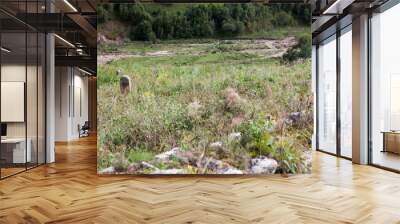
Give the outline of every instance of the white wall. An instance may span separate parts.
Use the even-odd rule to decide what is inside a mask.
[[[56,83],[55,100],[56,132],[55,141],[68,141],[79,138],[78,125],[83,125],[88,119],[88,78],[81,72],[78,69],[70,67],[56,67]],[[81,105],[81,112],[80,114],[79,105]],[[79,98],[81,101],[79,104]]]
[[[70,80],[69,73],[69,68],[65,67],[55,67],[55,87],[56,85],[55,92],[55,141],[67,141],[68,139],[69,126],[68,124],[69,110],[68,112],[69,106],[68,101],[70,96],[68,96]]]
[[[40,163],[44,163],[45,155],[45,142],[44,138],[45,132],[44,125],[45,127],[44,108],[45,104],[44,102],[45,98],[44,93],[45,93],[44,86],[42,68],[30,65],[20,64],[15,63],[13,64],[2,64],[1,68],[2,74],[2,82],[22,82],[26,83],[26,108],[23,101],[22,103],[22,108],[1,107],[2,112],[13,113],[18,113],[11,110],[20,110],[19,113],[26,113],[27,117],[20,122],[7,122],[7,137],[14,138],[23,138],[27,136],[31,143],[30,147],[32,151],[32,161],[35,162],[38,157]],[[20,94],[24,94],[24,90],[20,90]],[[7,97],[7,95],[2,95],[2,98]],[[27,81],[25,80],[27,76]]]

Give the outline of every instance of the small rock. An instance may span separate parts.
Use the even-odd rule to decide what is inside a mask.
[[[288,125],[293,125],[297,124],[301,121],[302,113],[300,112],[293,112],[291,113],[290,113],[288,117],[285,119],[285,123]]]
[[[222,148],[223,144],[222,142],[213,142],[215,143],[211,143],[209,146],[210,148],[216,150],[220,148]]]
[[[187,172],[183,169],[167,169],[165,170],[157,170],[152,172],[151,174],[187,174]]]
[[[181,164],[186,165],[191,164],[195,164],[197,161],[196,155],[191,151],[183,151],[178,147],[176,147],[172,149],[163,153],[159,154],[155,156],[155,159],[162,163],[167,163],[171,161],[173,157],[179,160]]]
[[[180,152],[176,155],[176,157],[181,163],[186,165],[191,164],[195,164],[197,162],[197,158],[194,155],[192,151],[189,151],[183,152],[182,151]]]
[[[278,164],[276,160],[265,157],[261,157],[257,158],[251,159],[250,163],[251,165],[251,173],[256,174],[274,174],[278,166]]]
[[[230,141],[237,141],[241,139],[241,133],[239,132],[233,132],[235,133],[231,133],[228,137]]]
[[[146,168],[149,169],[155,170],[159,170],[159,169],[151,164],[144,161],[141,162],[142,167],[146,169]]]
[[[131,163],[133,164],[128,165],[126,173],[127,172],[129,174],[135,174],[139,171],[137,170],[140,170],[140,164],[135,163]]]
[[[163,153],[156,155],[155,158],[163,161],[168,160],[169,160],[170,156],[175,156],[180,152],[180,148],[178,147],[176,147],[172,149]]]
[[[215,156],[219,159],[224,158],[226,156],[227,152],[227,150],[223,147],[223,143],[221,142],[214,142],[209,145],[209,148],[215,152],[216,153]]]
[[[206,169],[213,172],[217,172],[222,169],[225,168],[224,163],[220,160],[219,160],[212,158],[204,158],[206,159],[202,160],[201,166]]]
[[[243,171],[240,170],[233,167],[229,167],[218,171],[217,174],[223,174],[227,175],[234,174],[243,174]]]
[[[100,174],[114,174],[115,172],[115,168],[113,167],[110,167],[106,168],[98,172]]]

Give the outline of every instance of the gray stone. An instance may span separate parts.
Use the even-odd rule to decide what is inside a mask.
[[[187,174],[187,172],[183,169],[167,169],[165,170],[157,170],[150,173],[152,174]]]
[[[177,156],[179,154],[180,150],[179,146],[174,148],[168,151],[162,153],[155,156],[155,158],[162,161],[169,160],[171,156]]]
[[[233,132],[235,133],[231,133],[228,137],[229,140],[232,141],[239,141],[241,138],[241,133],[239,132]]]
[[[131,79],[130,77],[126,75],[122,75],[120,78],[120,90],[121,94],[126,95],[131,91],[132,87]]]
[[[114,174],[115,172],[115,168],[113,167],[110,167],[106,168],[98,172],[100,174]]]
[[[178,147],[176,147],[172,149],[163,153],[156,155],[155,158],[158,162],[165,163],[166,163],[170,162],[173,158],[178,159],[180,163],[185,165],[192,164],[192,165],[196,163],[197,161],[197,159],[195,155],[192,151],[183,151]]]
[[[219,160],[212,158],[206,158],[202,161],[201,165],[204,169],[205,168],[210,171],[213,172],[217,173],[225,167],[223,162],[220,160]]]
[[[250,163],[251,165],[251,173],[256,174],[274,174],[278,166],[278,164],[276,160],[270,158],[264,157],[261,157],[257,158],[251,159]]]
[[[217,142],[211,143],[209,146],[210,149],[214,152],[215,152],[215,156],[218,160],[219,159],[225,158],[228,152],[223,146],[223,143],[219,141]]]
[[[243,174],[243,171],[240,170],[233,167],[229,167],[227,168],[222,169],[218,171],[217,170],[217,174],[231,175],[236,174]]]
[[[214,150],[216,150],[222,148],[223,144],[222,142],[218,141],[219,142],[214,142],[209,145],[210,148]]]
[[[158,168],[151,164],[144,161],[142,161],[141,164],[141,166],[145,169],[160,170]]]
[[[129,165],[128,164],[127,171],[125,171],[129,174],[136,174],[140,169],[140,164],[134,163],[133,163]]]
[[[295,123],[299,121],[301,117],[301,113],[299,112],[294,112],[290,114],[289,117],[290,120]]]

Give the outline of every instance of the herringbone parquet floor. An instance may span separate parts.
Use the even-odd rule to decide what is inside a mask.
[[[10,178],[0,181],[0,223],[119,223],[210,223],[214,224],[237,223],[366,223],[376,224],[400,223],[400,175],[381,170],[373,167],[353,165],[348,161],[320,153],[314,153],[313,173],[309,175],[298,175],[287,178],[279,176],[251,177],[152,177],[134,177],[130,176],[108,177],[99,177],[96,173],[96,139],[92,137],[81,141],[57,145],[57,163],[40,167]]]

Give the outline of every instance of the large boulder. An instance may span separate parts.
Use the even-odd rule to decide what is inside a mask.
[[[260,158],[255,158],[250,160],[251,167],[250,170],[252,174],[274,174],[278,167],[278,162],[275,160],[270,158],[264,157],[258,157]]]

